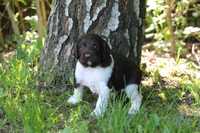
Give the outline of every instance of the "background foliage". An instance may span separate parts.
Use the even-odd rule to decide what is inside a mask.
[[[25,132],[29,133],[50,132],[59,132],[63,133],[72,132],[109,132],[113,133],[132,132],[144,133],[153,132],[162,132],[166,133],[173,132],[181,133],[200,132],[200,59],[200,2],[197,0],[147,0],[146,29],[146,38],[142,53],[142,63],[141,67],[144,71],[144,75],[141,87],[143,98],[143,104],[140,112],[132,118],[127,116],[128,105],[124,105],[124,97],[119,100],[114,100],[115,95],[113,93],[109,108],[104,117],[97,119],[91,118],[87,115],[91,112],[94,98],[89,92],[79,106],[71,106],[66,103],[67,99],[72,91],[59,92],[55,90],[45,89],[38,87],[37,77],[39,56],[44,43],[45,31],[47,20],[51,7],[52,0],[35,0],[31,1],[25,0],[1,0],[0,5],[0,132]]]

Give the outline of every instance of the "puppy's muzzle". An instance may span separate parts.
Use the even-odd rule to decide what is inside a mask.
[[[91,56],[91,54],[89,53],[84,53],[84,57],[87,59],[89,59]]]
[[[93,62],[94,55],[90,54],[92,53],[87,52],[85,53],[83,53],[82,57],[83,55],[83,62],[90,66],[94,63]]]

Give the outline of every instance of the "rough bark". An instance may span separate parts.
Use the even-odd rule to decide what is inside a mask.
[[[18,23],[15,19],[15,15],[12,9],[9,1],[4,1],[6,5],[6,9],[8,13],[9,18],[11,22],[13,30],[16,35],[19,35],[20,33],[20,31],[18,27]]]
[[[42,78],[44,82],[48,85],[52,84],[53,85],[57,84],[62,85],[66,84],[69,79],[73,73],[74,66],[75,60],[73,53],[73,48],[79,36],[80,36],[86,33],[96,33],[103,36],[111,46],[114,51],[120,52],[136,62],[137,64],[140,63],[141,52],[141,48],[144,38],[144,27],[145,5],[145,0],[55,0],[53,8],[49,17],[48,24],[47,36],[44,48],[42,52],[40,62],[41,66],[40,73],[41,71],[40,79]]]

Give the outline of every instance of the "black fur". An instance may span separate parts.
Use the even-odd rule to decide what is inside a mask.
[[[134,62],[124,56],[120,54],[111,52],[111,51],[108,45],[105,40],[104,40],[99,36],[95,34],[86,34],[79,39],[77,46],[77,58],[81,63],[83,65],[86,67],[94,67],[98,66],[105,67],[109,66],[111,64],[112,60],[110,55],[112,55],[114,60],[114,66],[112,75],[108,84],[110,88],[113,87],[117,90],[119,90],[123,89],[126,85],[133,84],[140,84],[141,78],[141,71],[138,66],[134,64]],[[83,55],[88,54],[91,56],[87,58]],[[90,65],[86,62],[90,61],[92,64]]]
[[[124,56],[120,54],[114,53],[112,55],[114,59],[114,67],[113,72],[111,78],[109,82],[109,87],[113,87],[117,90],[121,90],[121,89],[125,88],[126,85],[133,84],[137,84],[139,85],[141,81],[141,72],[138,66],[133,63],[135,62],[133,62]]]
[[[94,34],[89,34],[82,36],[79,40],[77,46],[77,58],[84,66],[89,67],[87,66],[94,67],[101,65],[99,66],[104,67],[105,67],[109,65],[111,61],[110,55],[110,51],[109,47],[105,41],[98,36]],[[86,54],[90,54],[90,57],[86,58],[84,55]],[[92,65],[88,65],[87,62],[90,61],[92,62]]]

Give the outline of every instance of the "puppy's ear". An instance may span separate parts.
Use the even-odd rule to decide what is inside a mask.
[[[110,58],[111,50],[109,46],[105,40],[101,39],[101,65],[104,67],[108,66],[109,64],[110,66],[111,60],[111,56]]]

